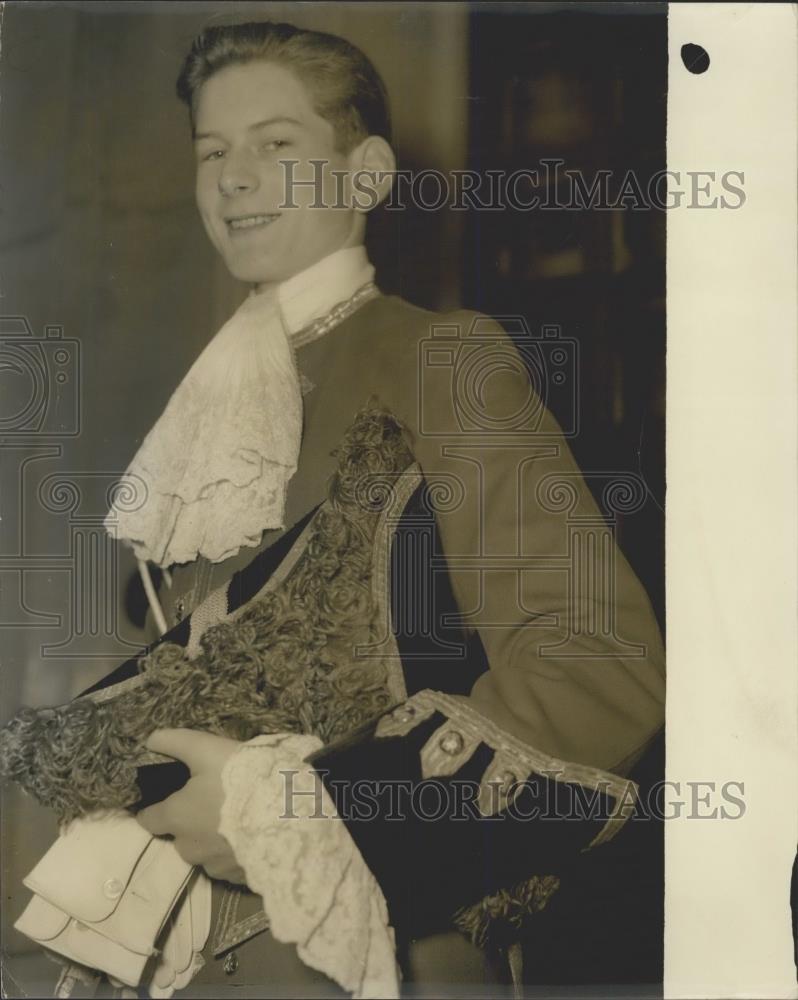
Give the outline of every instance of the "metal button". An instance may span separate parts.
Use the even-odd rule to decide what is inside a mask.
[[[175,610],[175,623],[178,624],[182,621],[185,611],[185,602],[182,598],[176,603]]]
[[[105,881],[103,885],[103,893],[109,900],[117,899],[122,895],[124,887],[120,880],[112,878]]]
[[[233,975],[238,970],[239,964],[237,953],[234,951],[229,952],[225,958],[223,964],[223,969],[226,975]]]
[[[398,722],[402,724],[410,722],[415,717],[416,711],[414,706],[408,704],[399,707],[394,713],[394,719]]]
[[[439,740],[439,746],[444,753],[453,756],[461,752],[464,746],[464,740],[462,734],[455,730],[450,730]]]

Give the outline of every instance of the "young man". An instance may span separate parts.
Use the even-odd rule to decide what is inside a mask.
[[[281,726],[250,743],[189,728],[157,729],[146,742],[151,751],[186,762],[192,775],[184,787],[137,814],[146,832],[172,838],[179,854],[213,878],[213,914],[204,965],[186,991],[239,986],[270,996],[288,990],[394,996],[402,978],[440,985],[503,974],[481,955],[510,954],[515,978],[527,921],[554,899],[567,872],[579,879],[579,852],[624,830],[626,777],[663,724],[664,684],[660,641],[648,598],[610,536],[556,423],[532,388],[522,358],[498,323],[467,313],[431,314],[378,292],[364,247],[367,210],[387,194],[394,165],[385,88],[364,56],[340,38],[259,22],[207,30],[193,43],[177,88],[189,108],[197,159],[197,202],[207,233],[233,275],[254,290],[234,326],[198,360],[130,468],[147,481],[150,506],[114,522],[141,558],[171,569],[171,582],[152,602],[170,643],[210,657],[212,626],[285,671],[273,683]],[[257,619],[258,599],[280,594],[279,628]],[[220,672],[229,667],[230,645],[214,661]],[[304,636],[279,646],[291,623]],[[599,812],[573,808],[588,795]],[[308,820],[310,800],[328,818]],[[574,962],[587,940],[574,939]]]

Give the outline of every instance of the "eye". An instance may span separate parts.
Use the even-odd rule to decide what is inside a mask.
[[[279,150],[291,144],[286,139],[271,139],[262,143],[260,148],[265,151],[270,152]]]
[[[201,159],[204,162],[215,160],[221,158],[224,154],[223,150],[216,149],[208,152],[204,154],[202,154]]]

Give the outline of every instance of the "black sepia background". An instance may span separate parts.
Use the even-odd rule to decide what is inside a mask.
[[[60,327],[70,345],[69,380],[53,393],[73,392],[80,406],[79,434],[58,434],[58,397],[42,404],[54,408],[44,423],[16,434],[15,414],[26,400],[14,369],[2,369],[0,574],[3,722],[21,705],[66,701],[143,641],[129,587],[133,558],[104,549],[100,529],[108,482],[121,473],[191,362],[243,297],[206,240],[193,201],[193,160],[186,111],[174,96],[174,80],[191,39],[210,20],[275,19],[341,34],[363,48],[381,71],[391,96],[399,167],[411,170],[509,170],[536,166],[548,156],[591,177],[599,170],[638,171],[642,181],[665,167],[666,13],[660,4],[262,3],[62,3],[6,3],[2,28],[0,129],[2,346],[23,337],[22,316],[38,338],[48,325]],[[665,218],[661,211],[425,211],[375,212],[369,240],[381,287],[429,308],[472,307],[498,316],[521,314],[532,328],[553,323],[578,343],[580,434],[570,442],[584,471],[636,472],[649,486],[646,504],[618,522],[618,541],[643,581],[664,627]],[[6,789],[3,839],[5,988],[10,996],[31,992],[28,944],[10,929],[28,897],[18,882],[55,836],[52,820]],[[87,592],[79,570],[97,551],[104,568]],[[64,499],[53,484],[58,475],[79,485]]]

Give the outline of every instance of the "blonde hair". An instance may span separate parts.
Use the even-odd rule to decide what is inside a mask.
[[[177,82],[177,95],[189,108],[193,129],[197,95],[201,86],[217,72],[228,66],[262,60],[276,63],[292,70],[310,91],[316,112],[334,125],[337,148],[346,153],[369,135],[381,136],[390,142],[391,136],[389,104],[384,83],[368,58],[354,45],[335,35],[298,28],[290,24],[263,21],[208,27],[197,36],[185,60]]]

